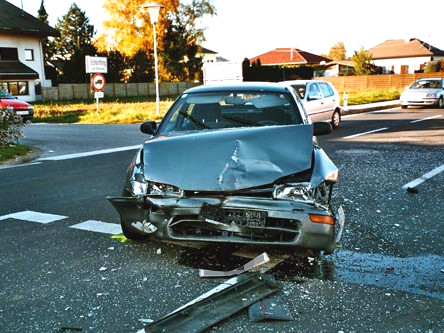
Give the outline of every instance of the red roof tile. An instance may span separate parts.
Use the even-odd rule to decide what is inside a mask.
[[[261,65],[269,65],[308,64],[319,64],[322,60],[327,62],[331,61],[330,59],[317,55],[304,51],[294,48],[276,48],[276,49],[252,58],[250,59],[250,63],[260,60]]]
[[[388,59],[397,58],[420,57],[440,56],[444,56],[444,51],[430,45],[418,39],[414,38],[407,41],[403,39],[392,40],[388,40],[368,50],[368,53],[370,53],[373,59]]]

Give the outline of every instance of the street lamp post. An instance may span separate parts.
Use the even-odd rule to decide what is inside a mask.
[[[151,2],[153,3],[147,3],[141,6],[142,10],[147,9],[149,14],[151,23],[153,26],[154,49],[155,67],[155,75],[156,97],[156,111],[157,115],[160,115],[160,102],[159,95],[158,72],[158,67],[157,52],[156,29],[156,25],[158,21],[159,12],[163,5],[157,3]]]

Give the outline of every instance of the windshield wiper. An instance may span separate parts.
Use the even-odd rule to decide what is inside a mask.
[[[196,125],[201,128],[205,129],[209,129],[211,128],[199,120],[190,115],[183,111],[178,111],[178,113],[182,115],[184,117],[189,120]]]

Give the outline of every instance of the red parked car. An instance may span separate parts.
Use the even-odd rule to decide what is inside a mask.
[[[0,108],[4,108],[12,110],[18,115],[20,115],[23,119],[23,121],[30,120],[33,118],[34,111],[33,106],[26,102],[18,100],[18,99],[10,94],[4,90],[0,89]]]

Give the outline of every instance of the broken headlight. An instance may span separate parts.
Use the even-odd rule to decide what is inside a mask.
[[[273,194],[274,199],[288,200],[292,200],[308,202],[316,204],[324,205],[328,203],[328,193],[327,188],[325,182],[321,183],[320,185],[315,188],[311,187],[309,182],[305,182],[301,183],[297,183],[278,185],[274,187]]]
[[[312,195],[312,190],[310,187],[310,183],[306,182],[301,183],[279,185],[274,188],[273,195],[273,199],[284,199],[290,200],[299,199],[308,200]]]
[[[148,184],[141,173],[135,173],[133,178],[131,180],[131,186],[132,192],[135,196],[139,196],[147,194]]]
[[[181,197],[184,195],[184,191],[176,186],[165,184],[150,182],[148,188],[148,194],[151,195],[163,196],[172,197]]]

